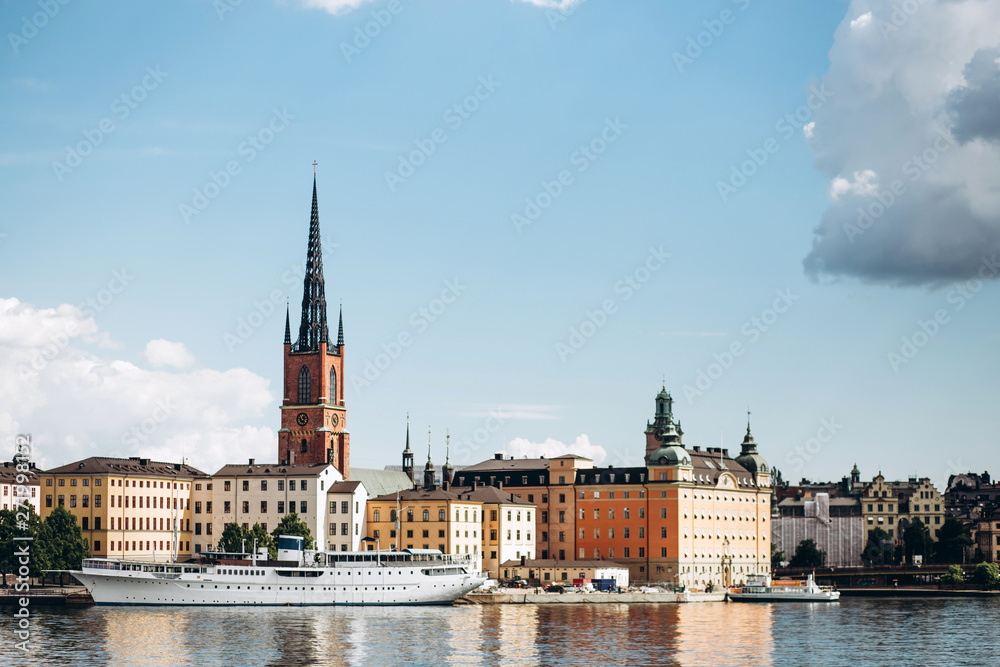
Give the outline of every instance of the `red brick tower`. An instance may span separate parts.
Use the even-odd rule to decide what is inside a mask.
[[[342,310],[340,316],[337,345],[329,344],[315,174],[300,328],[297,342],[291,343],[290,316],[287,311],[284,344],[284,378],[281,428],[278,435],[278,460],[285,464],[331,463],[347,478],[349,474],[349,434],[347,430],[344,394],[344,343]]]

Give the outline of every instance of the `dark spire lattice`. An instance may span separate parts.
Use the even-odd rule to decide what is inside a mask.
[[[310,228],[303,290],[302,313],[298,340],[295,345],[296,351],[318,351],[320,342],[328,342],[328,334],[326,314],[325,286],[323,273],[316,179],[314,174],[314,181]]]

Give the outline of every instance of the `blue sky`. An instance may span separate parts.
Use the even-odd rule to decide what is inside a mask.
[[[988,256],[997,249],[997,131],[967,109],[991,109],[1000,21],[982,3],[928,3],[897,26],[885,2],[586,2],[459,1],[228,3],[190,0],[182,3],[68,3],[41,21],[34,3],[3,2],[0,216],[1,437],[32,432],[39,461],[52,466],[94,454],[182,457],[206,471],[249,457],[275,459],[285,298],[298,317],[314,159],[317,163],[328,305],[344,307],[352,465],[374,467],[398,463],[408,411],[417,443],[432,429],[435,461],[443,460],[445,428],[452,434],[454,464],[473,463],[504,447],[516,454],[582,452],[607,465],[639,464],[654,397],[665,377],[688,443],[739,449],[749,404],[760,452],[789,478],[840,479],[856,460],[864,478],[918,474],[942,483],[952,472],[997,470],[998,297]],[[886,200],[895,178],[904,185],[863,229],[855,212]],[[907,156],[928,152],[936,163],[913,172]],[[400,333],[413,341],[394,354]]]

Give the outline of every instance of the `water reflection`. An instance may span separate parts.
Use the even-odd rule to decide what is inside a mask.
[[[596,664],[605,667],[619,665],[726,666],[879,665],[904,663],[916,645],[936,647],[934,652],[919,652],[920,664],[939,666],[996,664],[994,635],[1000,616],[1000,600],[844,600],[836,604],[758,604],[718,603],[619,605],[606,604],[363,608],[162,608],[94,607],[82,609],[42,608],[33,609],[33,651],[27,656],[16,653],[10,641],[0,646],[0,664],[57,665],[159,665],[192,664],[204,667],[239,665],[446,665],[450,667],[506,667]]]

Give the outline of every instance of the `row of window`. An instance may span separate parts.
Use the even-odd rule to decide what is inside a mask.
[[[446,521],[446,509],[439,509],[437,521],[442,522]],[[425,508],[422,512],[422,521],[426,522],[430,522],[430,511]],[[406,522],[414,522],[414,510],[406,510]],[[373,510],[372,521],[376,523],[381,521],[379,509]],[[389,517],[389,521],[393,522],[397,521],[397,514],[396,510],[390,510]],[[454,521],[458,522],[462,521],[460,510],[456,509]],[[478,510],[472,510],[472,522],[478,522]],[[469,510],[464,510],[464,522],[470,522],[470,514]],[[496,519],[494,510],[493,520],[497,520]],[[518,513],[519,518],[521,513]]]
[[[631,533],[629,526],[622,527],[622,539],[630,539]],[[640,526],[638,529],[638,539],[645,539],[645,527]],[[615,535],[615,527],[608,527],[608,539],[614,539]],[[601,529],[599,528],[593,528],[594,539],[600,539]],[[581,540],[585,539],[585,528],[579,528],[579,536]],[[661,536],[665,538],[666,536],[666,527],[661,528]]]
[[[131,487],[146,488],[175,489],[188,489],[188,484],[183,482],[179,488],[177,482],[169,482],[146,480],[131,480]],[[110,486],[123,487],[123,480],[110,479]],[[57,483],[58,486],[66,486],[66,478],[59,477]],[[85,487],[90,486],[90,480],[86,478],[81,480],[81,486]],[[93,485],[98,487],[102,486],[102,478],[96,478]],[[73,487],[77,486],[77,479],[71,477],[69,486]],[[53,486],[53,478],[46,478],[46,486],[50,487]],[[124,486],[129,487],[128,480],[124,480]]]
[[[342,522],[340,525],[340,535],[345,536],[350,536],[350,523],[346,522]],[[329,523],[329,535],[337,535],[337,523]],[[356,523],[354,532],[356,536],[359,534],[359,528]],[[375,531],[374,537],[378,539],[378,531]],[[425,531],[425,538],[427,531]]]
[[[298,481],[298,490],[303,491],[308,491],[308,479],[303,479]],[[294,478],[287,480],[289,491],[297,491],[297,482]],[[259,481],[260,491],[268,491],[268,479],[263,479]],[[284,491],[286,480],[282,479],[277,480],[277,491]],[[224,480],[224,491],[228,492],[232,490],[232,480]],[[242,480],[242,491],[250,491],[250,480]],[[196,487],[200,490],[200,484]],[[322,479],[321,481],[321,491],[322,489]],[[208,489],[211,490],[211,484]]]
[[[288,509],[288,513],[300,513],[304,514],[308,512],[308,501],[293,501],[287,501]],[[277,514],[285,514],[286,501],[276,501]],[[223,501],[223,513],[228,514],[232,513],[232,505],[231,501]],[[242,501],[242,513],[246,514],[250,513],[250,501]],[[268,513],[268,501],[264,500],[260,502],[260,513]],[[199,513],[197,501],[195,513]],[[210,502],[208,511],[211,512]]]
[[[313,404],[311,392],[311,375],[309,369],[304,365],[300,370],[298,381],[297,403],[300,405],[309,405]],[[329,388],[333,396],[331,397],[334,404],[337,402],[337,377],[335,368],[331,367],[329,373]]]

